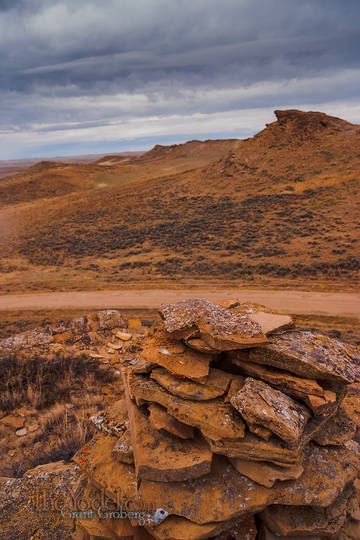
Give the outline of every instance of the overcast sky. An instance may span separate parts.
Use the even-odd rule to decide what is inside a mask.
[[[266,122],[274,121],[273,110],[277,108],[299,108],[305,110],[321,110],[360,124],[360,0],[190,0],[0,0],[0,159],[110,152],[146,148],[158,143],[168,144],[198,138],[246,137],[263,128]]]

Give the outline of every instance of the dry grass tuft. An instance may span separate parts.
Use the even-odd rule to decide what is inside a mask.
[[[42,409],[50,406],[57,402],[70,399],[72,395],[94,386],[95,382],[99,385],[114,381],[113,376],[102,368],[96,359],[91,359],[86,356],[79,357],[55,355],[49,358],[45,357],[21,359],[17,357],[9,357],[1,362],[0,379],[0,410],[9,413],[18,407],[25,405],[38,409]]]
[[[103,404],[103,397],[99,394],[85,393],[82,399],[78,399],[76,405],[72,403],[57,403],[38,417],[38,428],[34,433],[30,433],[23,439],[18,440],[16,458],[11,458],[8,454],[9,449],[5,444],[0,450],[1,463],[0,476],[21,477],[26,471],[39,465],[60,460],[69,461],[76,451],[84,445],[91,439],[93,432],[89,421],[89,417],[99,411]]]
[[[93,434],[88,418],[104,407],[104,398],[101,392],[105,384],[114,383],[114,375],[102,369],[97,359],[54,356],[50,358],[21,359],[14,357],[2,362],[0,373],[0,417],[7,415],[23,416],[27,434],[19,438],[13,429],[8,427],[0,421],[0,476],[19,477],[26,471],[39,465],[60,460],[69,460],[79,448],[88,442]]]

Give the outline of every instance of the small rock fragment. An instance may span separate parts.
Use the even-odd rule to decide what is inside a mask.
[[[115,444],[112,451],[114,456],[120,461],[124,463],[133,464],[134,462],[133,451],[130,433],[129,429],[128,429],[122,433]]]
[[[124,347],[123,346],[122,344],[114,343],[109,343],[111,342],[107,343],[107,347],[109,347],[111,349],[116,350],[114,351],[120,350]]]
[[[111,330],[117,327],[126,327],[127,323],[119,311],[115,310],[105,310],[97,313],[97,317],[100,329],[103,330],[107,329]]]
[[[132,334],[124,332],[116,331],[115,336],[121,340],[123,341],[127,341],[131,339],[132,338]]]

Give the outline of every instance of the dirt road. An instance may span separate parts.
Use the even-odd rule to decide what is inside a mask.
[[[220,298],[238,298],[242,301],[251,301],[265,304],[279,311],[297,314],[310,314],[337,316],[346,316],[360,318],[360,294],[352,293],[323,293],[283,290],[262,290],[240,289],[223,290],[216,288],[209,289],[175,290],[136,290],[50,293],[5,295],[0,296],[0,310],[23,310],[82,309],[86,310],[107,308],[156,308],[162,303],[171,303],[187,298],[201,298],[213,301]]]

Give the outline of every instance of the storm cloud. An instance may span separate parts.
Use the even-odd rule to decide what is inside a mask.
[[[320,110],[343,117],[353,122],[360,122],[360,57],[360,3],[356,0],[304,0],[300,2],[284,0],[187,0],[51,0],[0,0],[0,44],[1,54],[0,87],[1,118],[0,129],[0,159],[22,157],[101,152],[150,147],[154,144],[181,141],[191,138],[241,137],[250,135],[272,120],[274,108],[294,108]]]

